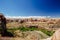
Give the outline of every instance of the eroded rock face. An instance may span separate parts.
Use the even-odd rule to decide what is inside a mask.
[[[60,40],[60,29],[58,29],[53,35],[51,40]]]

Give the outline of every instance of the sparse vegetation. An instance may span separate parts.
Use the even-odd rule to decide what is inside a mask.
[[[53,35],[54,31],[49,31],[45,29],[40,29],[33,27],[29,28],[25,27],[21,27],[17,28],[11,28],[7,30],[11,32],[12,32],[12,33],[17,30],[24,31],[35,31],[33,30],[41,31],[49,36]]]
[[[40,31],[41,31],[49,36],[52,36],[54,32],[55,31],[49,31],[45,29],[41,29]]]

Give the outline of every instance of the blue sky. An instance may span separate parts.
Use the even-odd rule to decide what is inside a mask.
[[[0,0],[0,12],[4,14],[6,16],[60,16],[60,0]]]

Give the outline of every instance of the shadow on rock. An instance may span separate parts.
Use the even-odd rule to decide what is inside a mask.
[[[14,37],[14,35],[10,32],[7,31],[1,34],[3,38],[4,37]]]

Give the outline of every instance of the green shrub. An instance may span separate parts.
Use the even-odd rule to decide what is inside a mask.
[[[20,27],[19,30],[24,31],[28,31],[30,30],[26,27]]]

